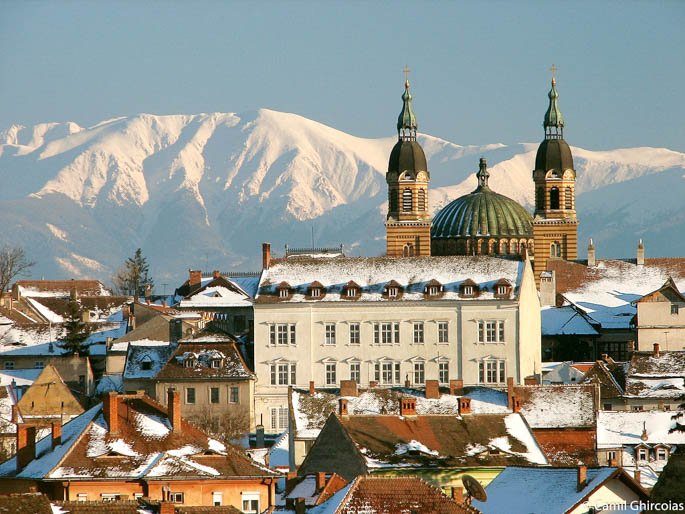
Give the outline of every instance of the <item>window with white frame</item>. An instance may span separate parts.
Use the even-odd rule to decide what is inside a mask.
[[[223,496],[222,492],[212,492],[212,505],[215,506],[221,506],[223,503]]]
[[[88,498],[88,494],[86,493],[78,493],[77,496],[77,501],[80,502],[86,502]]]
[[[45,361],[41,360],[38,360],[34,362],[34,368],[37,369],[44,369],[45,367]]]
[[[325,363],[325,379],[327,385],[335,385],[337,381],[337,363],[333,362]]]
[[[194,387],[187,387],[186,390],[186,404],[194,404],[196,399],[196,392]]]
[[[424,344],[424,323],[420,321],[413,323],[413,340],[414,344]]]
[[[374,325],[374,344],[399,344],[399,322],[376,322]]]
[[[279,289],[279,297],[282,298],[288,298],[289,294],[289,289],[287,288],[283,288]]]
[[[350,298],[358,296],[358,289],[354,287],[350,287],[346,289],[346,296]]]
[[[349,341],[351,345],[360,345],[360,323],[354,322],[349,324],[350,337],[350,341]]]
[[[645,448],[638,448],[637,455],[637,460],[642,462],[648,460],[648,450]]]
[[[398,288],[393,286],[387,288],[387,293],[388,297],[394,298],[392,297],[397,297],[398,293]]]
[[[182,504],[184,503],[184,493],[182,492],[169,492],[168,495],[168,499],[171,503]]]
[[[273,430],[284,430],[288,429],[288,407],[282,407],[270,408],[271,428]]]
[[[608,451],[607,452],[607,460],[610,462],[616,460],[616,451],[614,450],[610,450]]]
[[[375,380],[385,385],[398,384],[400,383],[400,363],[392,361],[383,361],[375,364]]]
[[[351,362],[350,365],[350,380],[352,380],[358,383],[359,385],[361,376],[360,371],[360,362]]]
[[[296,385],[296,363],[279,362],[277,363],[272,363],[270,367],[271,385]]]
[[[667,460],[667,450],[664,448],[657,448],[656,453],[656,459],[660,461],[664,461]]]
[[[498,287],[497,285],[497,295],[500,296],[506,296],[508,293],[508,287],[503,285],[499,285]]]
[[[103,502],[114,502],[120,500],[121,496],[119,493],[101,493],[101,497]]]
[[[239,403],[239,387],[230,387],[230,394],[229,398],[230,403]]]
[[[473,286],[469,285],[466,285],[462,287],[462,294],[465,296],[472,296],[474,292],[473,290]]]
[[[671,314],[674,315],[678,315],[679,313],[679,305],[675,304],[671,304]]]
[[[321,289],[316,287],[310,289],[310,294],[312,298],[319,298],[321,295]]]
[[[506,373],[505,366],[505,360],[499,359],[486,359],[479,362],[479,382],[488,384],[501,383],[505,383],[505,377]]]
[[[439,383],[449,383],[449,362],[443,360],[438,362],[438,367]]]
[[[290,324],[286,323],[279,323],[270,325],[270,345],[281,345],[296,344],[296,325],[293,323]]]
[[[414,361],[414,384],[425,384],[425,365],[424,361]]]
[[[325,339],[324,344],[329,345],[336,345],[336,323],[325,323]]]
[[[260,507],[260,500],[259,493],[242,493],[242,512],[245,514],[257,514],[261,512]]]
[[[438,321],[437,325],[438,331],[438,342],[443,344],[449,342],[449,336],[448,327],[449,325],[447,321]]]
[[[504,342],[505,338],[504,325],[504,320],[490,320],[486,321],[480,320],[478,323],[478,342],[483,343],[489,343]]]
[[[429,286],[428,287],[428,291],[427,291],[429,296],[436,296],[439,294],[440,290],[439,286],[433,285]]]

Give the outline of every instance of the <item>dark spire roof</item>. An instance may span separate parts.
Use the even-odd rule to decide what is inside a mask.
[[[409,87],[409,80],[407,79],[405,83],[405,90],[402,96],[403,102],[403,107],[398,118],[397,126],[398,134],[401,139],[412,140],[416,140],[416,133],[418,126],[415,114],[413,112],[411,104],[412,100],[412,96]]]
[[[489,189],[488,184],[489,173],[487,170],[486,159],[483,157],[480,158],[479,170],[476,174],[478,181],[478,187],[476,191],[483,189]]]
[[[563,138],[563,133],[564,125],[563,116],[558,105],[558,94],[556,90],[556,81],[554,74],[557,68],[553,65],[551,69],[553,73],[552,82],[552,87],[548,95],[549,99],[549,106],[545,114],[543,125],[545,130],[545,138],[539,147],[536,156],[536,160],[535,169],[547,171],[555,168],[561,172],[568,169],[574,169],[572,154],[570,148]]]

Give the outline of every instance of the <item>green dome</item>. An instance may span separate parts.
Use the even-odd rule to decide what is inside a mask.
[[[485,159],[481,159],[481,167],[478,173],[479,185],[477,189],[471,193],[454,200],[437,213],[432,221],[431,238],[477,237],[481,236],[498,237],[532,237],[532,215],[515,201],[491,190],[487,184],[488,174],[485,168]]]

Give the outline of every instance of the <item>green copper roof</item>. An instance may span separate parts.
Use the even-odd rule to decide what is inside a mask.
[[[545,128],[552,127],[560,128],[564,126],[563,116],[558,105],[558,94],[556,90],[556,82],[554,78],[552,80],[552,87],[548,95],[549,99],[549,107],[545,114],[543,125]]]
[[[431,238],[443,238],[485,236],[499,237],[504,236],[532,237],[532,215],[515,201],[507,197],[494,192],[487,186],[488,173],[485,164],[485,159],[482,157],[478,174],[479,184],[476,190],[451,202],[438,213],[432,221]]]
[[[398,132],[402,130],[410,130],[417,131],[418,126],[415,114],[413,112],[411,104],[412,100],[412,96],[409,89],[409,83],[408,79],[405,83],[405,90],[402,96],[403,102],[403,108],[398,118],[397,127]]]

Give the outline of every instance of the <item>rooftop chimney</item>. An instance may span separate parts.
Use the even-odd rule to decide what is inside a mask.
[[[22,424],[17,425],[16,438],[16,469],[18,473],[23,468],[34,459],[36,455],[35,450],[35,445],[36,427]]]
[[[460,396],[458,405],[459,411],[459,415],[462,415],[471,414],[471,398],[467,397],[461,397]]]
[[[653,346],[653,353],[654,357],[660,357],[660,344],[658,343],[654,343]]]
[[[644,263],[645,257],[645,250],[642,239],[640,237],[639,242],[637,249],[637,255],[636,264],[639,266],[643,266],[645,262]]]
[[[195,270],[189,269],[189,286],[191,291],[195,289],[200,287],[202,279],[202,274],[201,270]]]
[[[425,380],[425,398],[430,399],[440,399],[439,384],[438,380]]]
[[[11,405],[11,422],[15,424],[17,424],[19,420],[18,412],[18,408],[16,404]]]
[[[52,422],[52,448],[53,449],[62,443],[62,426],[61,422]]]
[[[354,380],[341,380],[340,385],[340,392],[341,396],[350,396],[357,397],[358,393],[357,382]]]
[[[286,478],[286,486],[285,491],[290,492],[297,482],[297,472],[293,471],[291,471],[287,473]]]
[[[320,490],[324,488],[326,484],[326,473],[324,472],[317,472],[316,477],[316,490]]]
[[[400,416],[412,416],[416,415],[416,397],[401,397],[400,400]]]
[[[167,394],[168,395],[167,399],[168,417],[171,423],[173,432],[182,432],[181,419],[181,401],[180,392],[173,388],[169,388]]]
[[[117,392],[108,392],[104,398],[103,405],[103,413],[111,434],[118,434],[118,403],[119,401]]]
[[[556,306],[556,275],[555,271],[543,271],[540,276],[540,301],[542,306]]]
[[[595,253],[595,248],[593,243],[592,238],[590,238],[587,253],[588,251],[588,264],[587,262],[588,267],[592,267],[596,266]]]
[[[587,468],[584,464],[577,467],[577,491],[580,492],[584,488],[586,484],[587,472]]]
[[[263,270],[269,269],[271,260],[271,254],[270,243],[266,242],[265,241],[262,245],[262,264]]]
[[[537,385],[538,383],[538,381],[537,376],[530,376],[524,378],[524,385],[530,386],[533,385]]]
[[[263,424],[259,424],[256,428],[256,448],[265,448],[265,430]]]
[[[295,501],[295,514],[305,514],[306,512],[306,508],[305,499],[303,498],[296,498]]]
[[[309,395],[314,395],[315,393],[315,383],[314,381],[310,381],[309,384]]]
[[[634,479],[637,483],[641,485],[641,471],[638,469],[636,469],[634,473]]]
[[[168,501],[161,501],[160,504],[159,513],[162,514],[175,514],[175,504]]]
[[[514,381],[513,377],[508,377],[507,380],[507,389],[508,405],[508,409],[513,409],[513,404],[512,399],[514,392]]]
[[[339,401],[339,414],[342,416],[347,416],[348,414],[348,400],[344,398],[340,398]]]
[[[461,503],[463,503],[464,498],[463,489],[462,487],[453,486],[452,489],[452,499]]]
[[[219,270],[214,270],[212,273],[213,279],[220,278],[221,274]]]
[[[646,429],[646,422],[643,422],[643,430],[641,436],[641,440],[643,441],[647,441],[648,439],[648,435]]]
[[[512,409],[514,413],[518,413],[520,411],[521,407],[521,400],[518,396],[513,396],[512,399],[513,407]]]
[[[450,391],[450,395],[457,395],[462,393],[463,391],[463,380],[459,380],[453,379],[449,382]]]

